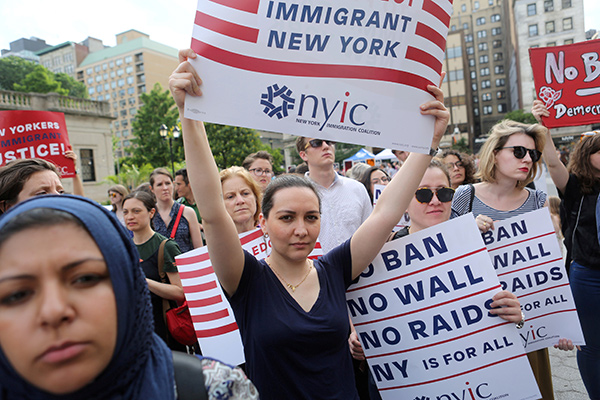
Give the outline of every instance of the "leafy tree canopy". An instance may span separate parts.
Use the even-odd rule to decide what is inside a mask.
[[[60,83],[62,88],[66,89],[68,92],[68,96],[76,97],[81,98],[88,98],[88,94],[87,89],[84,83],[78,81],[69,75],[65,73],[55,73],[55,80]]]
[[[37,65],[35,63],[16,56],[7,56],[9,57],[0,58],[0,89],[5,90],[14,90],[14,83],[21,83],[29,73],[33,72],[33,71]]]
[[[532,113],[527,113],[522,110],[516,110],[510,112],[506,114],[505,118],[511,120],[528,124],[533,124],[537,123],[537,121],[533,115]]]
[[[46,93],[53,92],[63,95],[67,95],[69,91],[61,87],[61,83],[56,80],[54,74],[46,68],[41,65],[37,65],[33,70],[33,71],[26,75],[25,79],[20,83],[14,83],[14,90],[22,92]]]
[[[274,164],[278,166],[281,165],[281,158],[277,162],[277,158],[282,156],[262,143],[261,143],[259,134],[252,129],[222,125],[214,124],[205,124],[209,141],[217,166],[222,169],[235,165],[240,166],[247,155],[260,150],[265,150],[271,153],[274,157]]]

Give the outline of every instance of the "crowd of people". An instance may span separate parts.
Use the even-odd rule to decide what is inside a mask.
[[[435,118],[430,155],[395,151],[398,162],[372,166],[358,163],[344,176],[334,170],[336,142],[315,138],[297,137],[296,148],[305,165],[275,178],[272,157],[264,150],[249,155],[241,165],[218,171],[203,124],[183,116],[186,95],[201,96],[201,78],[188,60],[197,56],[190,50],[180,51],[180,64],[170,77],[169,86],[180,115],[187,168],[172,174],[160,167],[153,171],[147,184],[132,190],[118,184],[108,189],[111,211],[83,197],[83,190],[77,189],[77,196],[65,195],[56,166],[41,159],[17,160],[0,169],[0,387],[0,398],[186,398],[194,390],[191,376],[201,376],[202,391],[212,399],[380,399],[367,367],[363,350],[347,312],[345,292],[387,243],[472,211],[482,233],[494,228],[495,222],[549,205],[547,194],[530,187],[543,158],[562,198],[562,216],[552,218],[565,239],[571,284],[586,343],[577,350],[579,369],[591,399],[600,399],[600,365],[599,323],[593,312],[599,302],[600,247],[595,207],[600,189],[600,136],[585,136],[571,155],[568,168],[561,162],[547,128],[504,120],[493,127],[476,164],[471,156],[454,150],[436,151],[450,119],[440,88],[428,86],[433,99],[420,107],[420,113]],[[165,321],[165,311],[186,301],[174,259],[177,255],[207,245],[213,268],[234,312],[244,346],[246,363],[243,371],[208,358],[178,355],[199,351],[198,346],[186,347],[171,335]],[[527,354],[543,399],[554,399],[548,349]],[[493,295],[490,313],[522,326],[524,318],[517,296],[505,290]],[[267,259],[258,259],[242,249],[238,235],[259,228],[273,246]],[[539,121],[548,113],[542,102],[535,102],[533,112]],[[308,257],[319,240],[325,255],[315,260]],[[575,346],[565,337],[555,347],[571,351]],[[376,184],[385,186],[376,199]],[[407,226],[396,227],[404,219]]]

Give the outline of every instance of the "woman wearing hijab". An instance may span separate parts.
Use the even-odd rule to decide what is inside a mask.
[[[173,363],[174,358],[164,342],[153,333],[152,313],[147,285],[139,265],[139,256],[127,232],[108,210],[87,199],[67,195],[32,198],[11,208],[0,220],[0,399],[175,399],[175,379],[179,396],[192,380],[180,380],[181,362]],[[203,359],[200,369],[204,378],[209,400],[223,394],[223,386],[229,390],[227,398],[258,398],[254,388],[239,372],[209,359]],[[228,377],[217,382],[213,372],[219,365]]]

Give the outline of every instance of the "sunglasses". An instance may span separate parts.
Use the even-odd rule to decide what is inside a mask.
[[[109,197],[115,198],[116,197],[120,195],[116,193],[115,193],[109,193]]]
[[[309,147],[315,148],[319,148],[325,143],[329,146],[335,146],[336,143],[334,141],[317,139],[313,139],[309,141],[308,141],[306,145],[305,146],[305,150]]]
[[[523,159],[528,152],[533,163],[537,162],[541,157],[542,153],[536,149],[529,149],[523,146],[506,146],[508,147],[503,147],[499,149],[499,150],[512,148],[514,156],[518,159]]]
[[[439,201],[444,203],[452,201],[454,194],[455,190],[449,187],[444,187],[437,189],[432,189],[427,187],[423,187],[418,189],[415,193],[416,200],[420,203],[426,204],[430,202],[435,194]]]

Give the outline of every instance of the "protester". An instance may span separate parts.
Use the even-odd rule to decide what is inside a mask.
[[[266,151],[258,151],[247,156],[242,163],[242,167],[249,171],[260,187],[263,193],[267,186],[271,182],[273,175],[273,158],[271,154]]]
[[[464,185],[458,188],[452,203],[452,217],[466,214],[472,211],[482,233],[494,228],[494,221],[502,220],[547,206],[547,196],[544,192],[526,187],[534,179],[541,164],[541,154],[545,141],[545,128],[539,124],[530,125],[507,120],[498,123],[492,128],[489,136],[480,151],[479,176],[482,182],[471,185]],[[548,349],[541,349],[527,354],[531,366],[543,398],[550,400],[554,398]]]
[[[313,263],[307,257],[312,251],[320,232],[320,205],[318,193],[310,181],[292,174],[275,179],[265,191],[260,222],[263,232],[269,236],[273,251],[266,260],[258,261],[250,254],[242,250],[236,229],[220,196],[218,170],[202,123],[185,118],[183,114],[185,95],[200,95],[200,79],[187,59],[197,57],[191,50],[180,51],[180,64],[170,78],[169,85],[179,111],[182,123],[184,145],[190,180],[203,218],[208,248],[214,269],[225,292],[229,296],[243,340],[248,373],[257,386],[263,399],[356,399],[348,342],[349,326],[344,291],[378,253],[395,223],[401,217],[431,158],[427,155],[417,154],[410,158],[379,200],[372,214],[351,238]],[[421,106],[421,114],[436,117],[433,147],[437,147],[447,125],[449,115],[443,104],[443,94],[437,87],[428,86],[437,99]],[[311,176],[315,164],[327,164],[333,175],[331,143],[312,139],[301,150],[301,156],[307,159]],[[329,177],[332,184],[336,177]]]
[[[562,198],[565,212],[561,221],[565,238],[564,243],[567,249],[567,263],[570,285],[574,298],[586,345],[581,347],[577,354],[578,367],[589,396],[593,399],[600,399],[600,320],[597,313],[600,308],[600,251],[598,222],[600,222],[598,197],[600,192],[600,136],[595,132],[584,134],[571,155],[568,169],[558,157],[549,130],[545,130],[546,142],[543,153],[551,177]],[[549,113],[543,102],[535,100],[531,111],[538,121],[542,121],[542,116],[549,117]]]
[[[370,198],[371,202],[373,202],[375,190],[375,186],[377,184],[386,186],[390,182],[390,178],[386,171],[378,167],[370,167],[367,171],[363,172],[362,176],[358,179],[365,187]]]
[[[477,183],[477,181],[474,176],[476,171],[473,163],[468,155],[453,149],[448,149],[443,151],[440,157],[446,166],[450,174],[453,189],[457,189],[460,185]]]
[[[165,237],[174,239],[177,243],[181,251],[185,253],[195,248],[202,247],[203,242],[197,217],[193,209],[182,205],[173,200],[173,180],[171,175],[165,168],[157,168],[150,174],[150,187],[157,199],[156,206],[156,212],[153,218],[153,226],[155,231]],[[179,211],[182,206],[184,211]]]
[[[175,186],[175,192],[178,199],[177,201],[185,206],[192,208],[196,214],[198,222],[201,224],[201,218],[190,186],[186,168],[182,168],[175,172],[175,178],[174,182]]]
[[[123,200],[128,193],[129,195],[129,190],[125,186],[121,185],[112,185],[108,190],[108,194],[110,202],[112,206],[112,211],[120,222],[125,225],[123,217],[123,212],[122,208]]]
[[[392,152],[396,157],[398,160],[398,166],[401,167],[402,167],[407,158],[410,154],[410,152],[402,150],[392,150]]]
[[[258,226],[260,211],[260,204],[262,192],[258,184],[244,168],[234,166],[220,172],[220,178],[224,201],[227,211],[233,220],[238,234],[253,230]]]
[[[564,238],[562,232],[561,222],[560,215],[560,209],[561,201],[558,196],[549,196],[548,199],[549,209],[551,217],[556,234],[559,239],[561,244],[562,244]]]
[[[177,394],[186,393],[203,381],[210,400],[221,399],[223,387],[230,388],[228,399],[258,399],[255,389],[241,371],[209,359],[201,360],[185,355],[173,356],[163,341],[154,334],[148,288],[139,265],[139,256],[126,231],[108,210],[90,200],[79,197],[66,196],[45,196],[29,200],[12,208],[0,220],[0,359],[0,399],[89,399],[174,400]],[[201,366],[194,368],[188,367],[190,361]]]
[[[368,170],[372,167],[371,166],[365,163],[356,162],[346,173],[346,177],[354,180],[359,181],[363,174]]]

